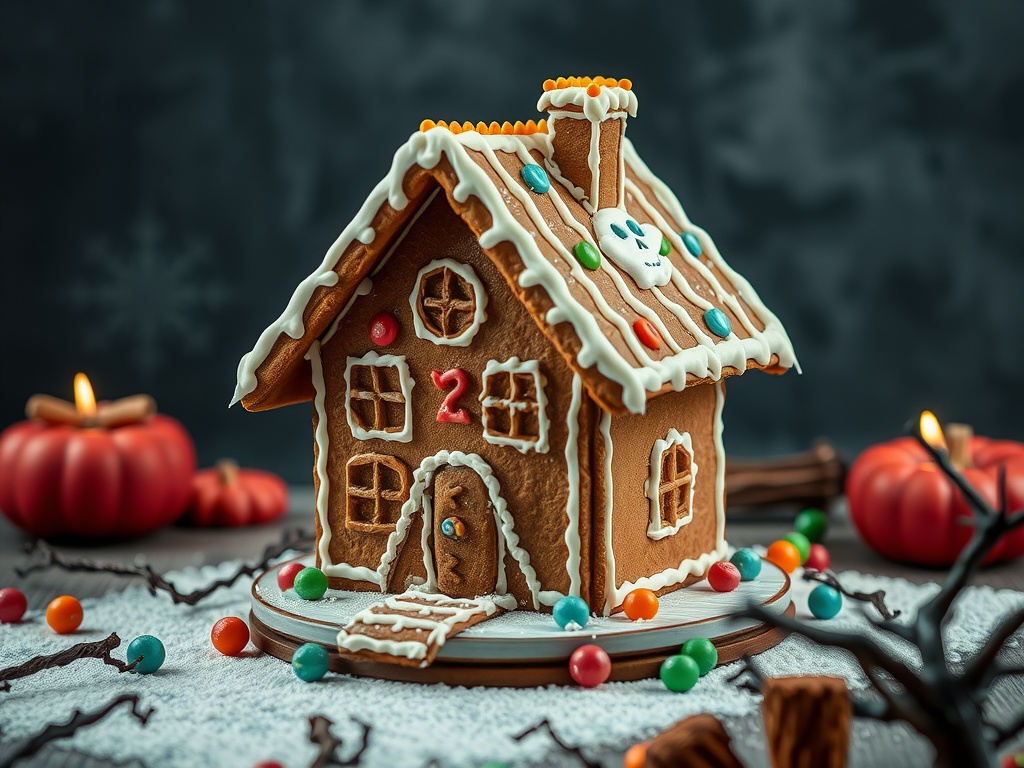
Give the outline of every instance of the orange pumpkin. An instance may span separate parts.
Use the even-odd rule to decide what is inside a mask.
[[[216,467],[196,472],[192,484],[192,498],[189,510],[182,521],[201,527],[234,527],[271,522],[286,514],[288,506],[287,486],[279,476],[269,472],[252,469],[240,469],[234,461],[222,460]]]

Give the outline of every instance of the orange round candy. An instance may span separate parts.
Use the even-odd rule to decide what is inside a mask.
[[[248,643],[250,636],[249,628],[242,619],[235,617],[226,617],[217,621],[214,625],[211,632],[211,640],[215,649],[226,656],[239,656]]]
[[[46,611],[46,622],[57,634],[68,634],[73,632],[81,625],[83,618],[83,609],[79,601],[71,596],[66,595],[56,598],[50,602]]]
[[[786,540],[779,540],[770,545],[765,558],[783,570],[788,574],[793,572],[801,563],[801,556],[797,546]]]
[[[627,594],[623,603],[623,611],[630,620],[635,621],[642,619],[653,619],[657,614],[659,607],[659,602],[657,596],[652,590],[644,588],[637,588]]]
[[[623,768],[643,768],[646,764],[647,743],[641,743],[633,746],[625,753],[623,763]]]

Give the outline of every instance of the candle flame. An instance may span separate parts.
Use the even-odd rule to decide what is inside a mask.
[[[75,375],[74,382],[75,403],[76,409],[81,416],[86,417],[91,417],[96,415],[96,400],[92,386],[87,376],[80,372]]]
[[[939,449],[948,450],[947,444],[941,427],[937,417],[931,412],[926,410],[921,413],[919,428],[923,438],[931,447]]]

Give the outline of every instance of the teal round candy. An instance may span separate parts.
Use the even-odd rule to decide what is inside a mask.
[[[586,268],[592,270],[596,270],[600,267],[601,261],[601,255],[591,244],[585,241],[579,241],[573,249],[573,252],[578,261]]]
[[[693,688],[700,676],[700,670],[696,661],[688,655],[677,655],[667,658],[661,665],[659,675],[666,688],[675,692],[685,692]]]
[[[709,329],[716,335],[724,338],[729,336],[732,331],[731,322],[726,314],[720,308],[712,307],[706,311],[704,317],[705,323]]]
[[[316,643],[307,643],[298,647],[293,654],[292,661],[292,667],[297,677],[306,682],[314,682],[324,678],[329,668],[329,655],[327,650],[322,646]]]
[[[293,588],[297,595],[304,600],[319,600],[326,592],[328,585],[327,577],[322,571],[314,567],[306,567],[295,576]]]
[[[716,666],[718,661],[718,654],[717,649],[711,641],[705,638],[692,638],[683,644],[681,650],[681,654],[692,658],[697,664],[700,676],[704,676]]]
[[[810,542],[804,534],[794,531],[792,531],[781,538],[793,544],[799,552],[801,565],[806,561],[810,554]]]
[[[702,249],[699,241],[693,233],[689,232],[685,232],[680,234],[684,244],[684,245],[691,255],[698,258],[702,253]]]
[[[813,589],[808,598],[808,607],[813,616],[819,619],[826,620],[834,618],[841,611],[843,600],[841,593],[830,585],[820,584]]]
[[[814,508],[808,508],[799,513],[795,520],[794,526],[796,531],[804,535],[811,543],[818,543],[822,541],[827,530],[828,524],[827,517],[821,510]]]
[[[729,561],[740,571],[741,581],[751,581],[757,578],[761,571],[762,565],[761,557],[753,550],[748,548],[745,548],[736,550]]]
[[[165,648],[159,639],[150,635],[143,635],[134,639],[127,647],[127,661],[130,663],[141,656],[142,660],[131,670],[141,674],[151,674],[157,671],[165,661]]]
[[[669,241],[666,236],[663,235],[662,240],[661,247],[660,245],[659,255],[664,256],[668,255],[671,250],[671,246]]]
[[[527,164],[521,169],[520,173],[521,177],[528,188],[535,193],[542,194],[546,193],[550,188],[550,181],[548,176],[544,169],[540,166],[535,164]]]
[[[553,607],[553,617],[557,625],[565,630],[571,623],[581,628],[586,625],[590,617],[589,605],[582,598],[574,596],[566,596],[559,599]]]

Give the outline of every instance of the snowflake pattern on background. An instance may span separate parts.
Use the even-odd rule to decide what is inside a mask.
[[[192,354],[206,351],[211,345],[214,314],[229,301],[229,292],[224,283],[210,275],[211,254],[205,243],[193,240],[174,246],[168,244],[155,217],[144,213],[131,229],[126,245],[122,247],[105,238],[96,238],[86,245],[81,271],[74,274],[66,295],[72,308],[76,310],[85,348],[90,350],[105,349],[115,342],[120,344],[126,361],[142,374],[150,375],[158,371],[165,361],[183,352]]]

